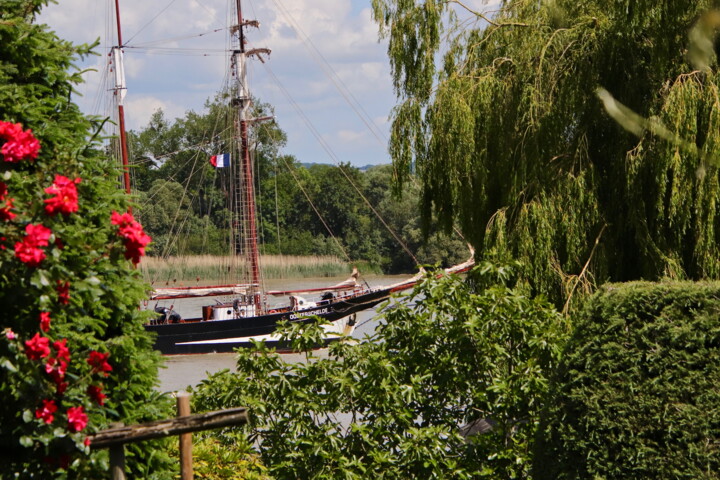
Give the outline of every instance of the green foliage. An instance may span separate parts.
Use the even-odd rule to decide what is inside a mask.
[[[353,262],[362,261],[390,273],[415,272],[418,264],[453,265],[465,259],[468,250],[464,243],[433,231],[430,236],[423,236],[417,211],[418,187],[405,188],[403,199],[396,198],[391,191],[393,173],[390,165],[374,167],[365,172],[346,164],[337,167],[321,164],[303,167],[291,156],[279,154],[278,149],[284,145],[285,135],[277,125],[262,123],[253,133],[258,218],[263,253],[294,255],[335,255]],[[226,254],[230,251],[230,169],[214,170],[206,160],[213,153],[232,152],[235,147],[223,126],[231,118],[224,95],[219,94],[202,113],[189,112],[185,118],[169,122],[160,110],[155,113],[146,127],[129,135],[133,153],[133,177],[138,193],[138,216],[154,240],[155,254],[164,257],[171,255]],[[255,116],[263,116],[273,110],[269,105],[259,103]],[[416,260],[399,247],[398,237],[415,256]],[[200,136],[201,128],[207,128],[206,137]]]
[[[246,429],[252,446],[257,450],[270,475],[277,478],[491,478],[527,478],[530,454],[548,377],[556,363],[565,334],[564,320],[545,300],[529,298],[521,288],[514,286],[512,269],[484,264],[473,271],[470,282],[429,274],[412,294],[413,302],[400,301],[384,308],[384,321],[373,336],[359,342],[337,342],[331,346],[327,357],[316,357],[310,349],[317,341],[322,330],[316,326],[285,332],[294,349],[306,350],[307,362],[289,363],[259,343],[255,349],[238,351],[237,373],[221,372],[205,380],[194,392],[195,410],[211,410],[242,405],[251,408],[251,425]],[[462,437],[461,426],[478,421],[494,425],[490,432]],[[223,441],[233,441],[236,430],[222,431]]]
[[[192,448],[193,458],[193,474],[194,478],[205,480],[267,480],[271,479],[266,474],[266,470],[259,462],[257,455],[251,454],[245,440],[241,437],[235,438],[231,441],[221,442],[207,434],[193,434],[193,444]],[[174,449],[172,453],[175,460],[179,462],[178,450]]]
[[[654,478],[715,479],[720,476],[720,426],[718,419],[720,372],[720,284],[679,282],[639,283],[606,285],[591,298],[577,323],[574,335],[569,341],[557,374],[553,380],[534,461],[534,479],[603,479]]]
[[[318,164],[305,168],[292,156],[279,154],[287,138],[277,124],[264,122],[251,129],[254,165],[257,214],[263,253],[294,255],[335,255],[353,262],[366,262],[389,273],[416,272],[418,264],[452,265],[468,256],[465,243],[440,236],[433,228],[430,235],[422,235],[417,207],[419,192],[415,186],[405,189],[403,199],[398,199],[391,192],[393,170],[389,165],[374,167],[365,172],[346,164],[336,166]],[[207,161],[210,155],[225,152],[236,158],[237,144],[232,138],[232,115],[227,96],[222,92],[208,102],[203,113],[188,112],[184,118],[168,121],[161,110],[156,111],[147,126],[137,132],[130,132],[132,174],[139,205],[138,216],[155,242],[154,253],[162,257],[171,255],[226,254],[231,252],[232,203],[234,183],[232,168],[213,169]],[[261,117],[273,113],[270,105],[256,101],[254,116]],[[412,257],[399,246],[399,238],[416,257]]]
[[[98,143],[87,139],[100,127],[97,119],[86,119],[70,100],[74,85],[80,81],[80,72],[74,71],[73,62],[91,50],[87,45],[75,46],[60,39],[45,26],[32,24],[33,18],[47,1],[38,0],[21,2],[0,0],[0,121],[20,123],[38,138],[41,150],[36,160],[9,163],[0,156],[0,180],[7,185],[7,197],[13,199],[14,218],[0,220],[0,347],[0,478],[100,478],[108,474],[107,451],[93,451],[85,445],[85,436],[114,422],[134,423],[166,416],[166,403],[152,392],[157,380],[158,355],[152,351],[152,340],[142,326],[144,320],[137,307],[146,291],[132,265],[124,256],[125,247],[116,227],[110,224],[111,211],[127,211],[127,200],[116,184],[117,172],[109,159],[102,157]],[[160,442],[153,442],[158,454],[149,449],[134,447],[128,448],[128,474],[136,478],[167,478],[168,461]],[[77,186],[79,210],[74,213],[50,215],[45,211],[46,189],[52,185],[56,174],[82,179]],[[46,256],[36,267],[22,261],[14,254],[28,224],[41,225],[51,230],[50,244],[42,248]],[[36,359],[27,354],[26,342],[36,335],[54,342],[67,341],[70,359],[63,379],[55,379],[49,372],[58,366],[57,347],[50,347],[53,354]],[[112,370],[107,378],[85,361],[93,350],[107,355]],[[71,429],[69,411],[81,406],[88,417],[87,427]],[[46,399],[58,406],[52,418],[39,418],[37,413]],[[107,397],[102,406],[91,398],[86,389],[99,386]],[[50,323],[45,329],[39,322],[42,314],[49,315]],[[67,282],[69,298],[64,302],[61,286]]]
[[[607,280],[657,279],[667,275],[677,278],[716,278],[720,269],[716,207],[718,196],[717,62],[712,48],[718,20],[716,2],[683,0],[639,1],[560,0],[532,2],[517,0],[502,2],[492,16],[468,8],[465,2],[373,0],[374,15],[382,34],[390,37],[389,54],[400,105],[395,108],[390,149],[402,187],[414,173],[420,178],[424,228],[431,226],[432,214],[447,231],[456,222],[482,259],[520,259],[525,267],[524,276],[535,292],[544,293],[554,304],[572,307],[575,300]],[[627,131],[609,116],[596,92],[601,88],[644,121]],[[699,73],[684,58],[689,49],[697,61],[704,69]]]

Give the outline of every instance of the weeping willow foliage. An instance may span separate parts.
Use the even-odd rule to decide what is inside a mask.
[[[720,276],[718,194],[719,95],[712,36],[716,30],[711,22],[694,29],[718,5],[708,0],[604,0],[504,1],[491,16],[456,1],[422,0],[373,0],[374,17],[389,42],[388,51],[399,103],[394,110],[390,150],[401,185],[411,175],[418,175],[422,184],[421,206],[427,226],[433,219],[449,230],[456,222],[482,258],[521,259],[529,285],[561,306],[571,307],[571,301],[601,282],[667,277],[695,279]],[[634,130],[615,120],[604,107],[598,91],[606,92],[635,117],[647,120]],[[703,70],[696,70],[687,61],[688,50],[706,60]]]

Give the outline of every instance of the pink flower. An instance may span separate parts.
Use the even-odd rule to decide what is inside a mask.
[[[40,147],[39,141],[35,138],[30,129],[23,131],[21,123],[16,124],[0,121],[0,140],[5,140],[4,145],[0,148],[0,152],[4,157],[5,162],[16,163],[26,159],[32,161],[37,158]]]
[[[106,395],[102,393],[102,386],[89,385],[87,389],[87,393],[90,398],[98,404],[102,406],[105,401]]]
[[[16,338],[16,334],[10,328],[6,328],[4,332],[5,335],[8,340],[13,340]]]
[[[47,424],[53,423],[54,418],[53,414],[57,411],[57,407],[53,399],[48,400],[42,400],[42,406],[35,411],[35,416],[37,419],[41,419]]]
[[[108,372],[112,371],[112,366],[108,363],[109,353],[104,354],[96,351],[91,351],[87,359],[87,363],[91,365],[93,373],[97,372],[102,373],[107,377],[109,374]]]
[[[49,339],[45,337],[41,337],[37,332],[32,339],[25,341],[25,352],[27,357],[32,360],[38,360],[47,357],[50,353],[49,343]]]
[[[68,408],[67,415],[68,419],[69,429],[72,432],[78,432],[84,429],[87,424],[88,418],[82,405],[77,407],[72,407]]]
[[[73,213],[78,211],[78,196],[76,186],[81,180],[80,178],[70,179],[61,175],[56,175],[53,184],[44,190],[47,193],[55,196],[44,200],[46,213],[50,215],[54,215],[58,213],[68,214]]]
[[[50,317],[50,313],[48,312],[41,312],[40,315],[40,329],[44,332],[48,332],[50,328],[51,319]]]
[[[15,243],[15,256],[30,267],[37,267],[46,256],[45,252],[40,247],[48,246],[50,236],[53,234],[51,230],[41,225],[28,224],[25,229],[26,235],[22,242]]]
[[[129,212],[121,215],[117,212],[113,211],[111,217],[111,224],[119,226],[119,234],[123,239],[126,250],[124,254],[126,258],[132,261],[135,265],[139,263],[140,259],[145,253],[145,246],[150,243],[151,237],[145,233],[142,227]]]
[[[65,305],[69,304],[69,297],[70,299],[69,292],[70,282],[68,281],[63,282],[58,279],[56,288],[58,295],[58,302]]]

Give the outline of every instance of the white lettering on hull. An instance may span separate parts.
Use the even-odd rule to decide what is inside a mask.
[[[312,310],[299,313],[292,313],[288,316],[290,320],[297,320],[308,317],[313,316],[317,316],[329,313],[329,308],[322,308],[320,309]]]

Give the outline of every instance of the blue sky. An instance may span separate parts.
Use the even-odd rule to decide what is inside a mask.
[[[248,70],[252,94],[275,107],[277,121],[289,138],[283,153],[295,155],[300,161],[325,163],[348,162],[357,166],[390,162],[386,147],[389,130],[388,118],[396,100],[392,89],[386,41],[378,41],[378,28],[371,19],[370,0],[243,0],[243,17],[260,21],[260,29],[247,29],[248,48],[267,47],[273,51],[265,64],[253,60]],[[222,88],[227,64],[227,25],[231,14],[228,0],[120,0],[121,14],[127,83],[126,118],[128,128],[137,129],[145,125],[153,112],[161,107],[168,118],[182,117],[187,110],[202,111],[204,102]],[[46,7],[38,21],[46,23],[62,37],[79,44],[100,39],[99,56],[88,60],[80,66],[97,70],[85,75],[86,83],[76,101],[86,113],[107,115],[111,106],[106,81],[108,47],[117,43],[114,25],[114,0],[59,0],[59,4]],[[483,0],[467,2],[483,8]]]

